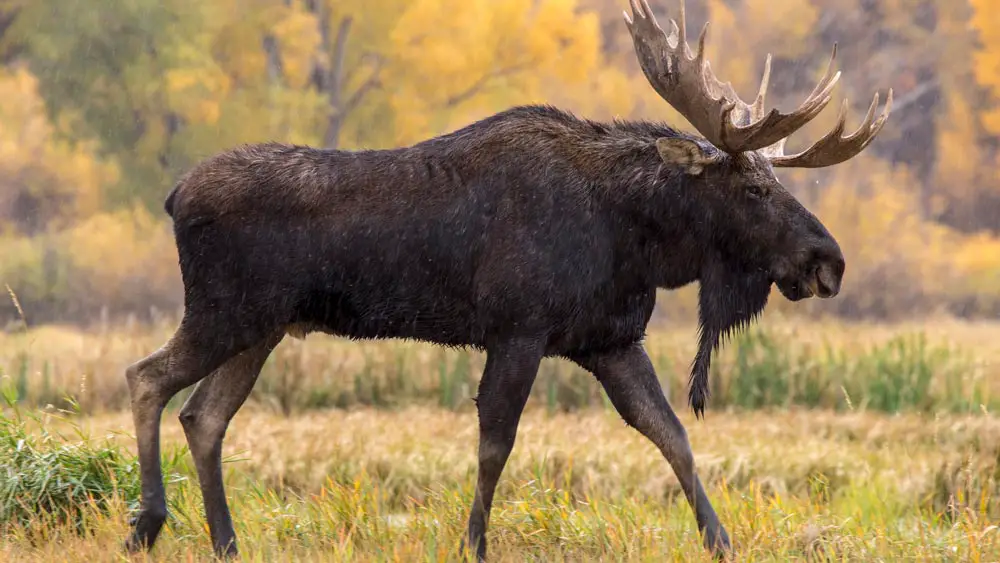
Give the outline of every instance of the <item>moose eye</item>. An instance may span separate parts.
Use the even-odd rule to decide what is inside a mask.
[[[753,184],[746,187],[748,195],[757,199],[762,199],[766,194],[766,190],[762,187],[758,185]]]

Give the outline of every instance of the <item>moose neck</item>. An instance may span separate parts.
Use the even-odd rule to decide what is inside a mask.
[[[674,130],[648,122],[616,122],[605,137],[583,144],[588,148],[600,149],[573,156],[573,166],[587,176],[587,184],[598,188],[597,197],[602,200],[614,226],[616,248],[621,249],[619,271],[628,270],[645,280],[648,285],[666,289],[677,289],[701,278],[707,248],[711,245],[712,235],[710,226],[705,220],[707,211],[697,196],[698,187],[684,173],[665,164],[653,144],[657,137],[677,135]]]
[[[635,249],[634,260],[646,273],[649,283],[663,289],[675,289],[695,281],[699,281],[699,347],[691,368],[690,401],[697,415],[701,415],[709,397],[708,375],[713,351],[728,337],[752,324],[763,311],[768,301],[772,282],[767,272],[755,267],[744,266],[718,246],[712,220],[713,213],[697,194],[706,187],[688,176],[663,164],[655,149],[618,155],[617,177],[622,181],[610,191],[618,196],[615,207],[619,226],[619,248]]]

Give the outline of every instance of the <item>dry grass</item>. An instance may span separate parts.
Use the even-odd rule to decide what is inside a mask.
[[[935,320],[920,324],[872,325],[791,320],[771,316],[757,335],[731,344],[717,359],[713,382],[717,402],[705,421],[695,421],[684,406],[686,370],[694,349],[693,326],[659,328],[646,344],[688,430],[702,477],[742,561],[830,560],[867,561],[1000,561],[1000,420],[994,414],[1000,393],[1000,324]],[[234,421],[226,442],[228,490],[245,561],[453,561],[472,497],[477,431],[471,397],[482,368],[483,356],[404,342],[355,343],[314,335],[305,342],[286,339],[273,356],[253,396]],[[489,539],[494,561],[708,560],[674,475],[654,447],[622,423],[591,378],[554,359],[544,365],[498,493]],[[0,336],[0,367],[6,368],[2,386],[30,399],[22,405],[56,401],[69,391],[89,415],[72,419],[83,431],[134,451],[123,373],[125,366],[160,346],[173,327],[166,323],[153,327],[118,327],[89,331],[48,326]],[[83,527],[40,519],[27,526],[0,527],[0,559],[16,561],[124,561],[120,547],[134,493],[134,481],[110,489],[110,514],[83,507]],[[150,560],[201,561],[211,557],[201,500],[175,411],[164,416],[165,457],[183,479],[168,486],[172,518]],[[914,333],[927,341],[897,358],[890,343]],[[812,396],[795,387],[803,383],[827,389],[814,396],[817,409],[798,408]],[[900,414],[879,413],[868,406],[896,398]],[[761,409],[747,409],[746,395],[766,396]],[[926,379],[926,389],[914,397],[909,383]],[[45,421],[46,429],[71,428],[70,421]]]
[[[712,414],[700,423],[683,413],[703,480],[734,541],[738,560],[997,561],[1000,557],[1000,535],[995,524],[1000,515],[1000,420],[987,416],[917,417],[794,411],[775,413]],[[245,561],[436,561],[453,560],[471,500],[476,436],[474,414],[423,408],[315,412],[290,419],[251,406],[236,417],[226,442],[228,491]],[[610,412],[555,414],[534,407],[525,416],[514,453],[501,482],[489,538],[494,561],[708,560],[699,543],[693,518],[680,493],[676,478],[653,447]],[[109,516],[92,515],[82,538],[67,528],[9,529],[0,541],[0,557],[13,561],[117,561],[127,518],[122,500]],[[172,518],[150,558],[157,561],[205,560],[212,554],[191,467],[180,466],[188,480],[168,487]],[[81,425],[93,435],[132,430],[127,413],[84,418]],[[165,417],[164,435],[168,451],[184,443],[177,419]],[[132,449],[134,440],[120,434],[113,439]]]

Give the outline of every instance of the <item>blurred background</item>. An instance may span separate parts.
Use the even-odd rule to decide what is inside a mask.
[[[273,140],[347,149],[400,146],[451,130],[518,103],[552,103],[585,117],[655,119],[689,128],[651,89],[639,70],[622,16],[626,0],[0,0],[0,278],[16,295],[29,322],[89,324],[98,319],[176,315],[183,301],[170,225],[161,203],[176,178],[200,159],[240,143]],[[830,128],[843,97],[850,99],[849,130],[859,125],[874,93],[894,88],[895,106],[885,130],[861,156],[831,169],[782,172],[782,179],[840,240],[848,262],[844,292],[834,301],[777,306],[790,314],[833,315],[851,319],[881,319],[939,314],[966,317],[996,317],[1000,312],[1000,13],[992,0],[687,0],[689,34],[695,37],[704,21],[710,19],[709,56],[714,70],[747,100],[755,94],[767,52],[775,56],[768,104],[789,112],[805,98],[823,71],[834,41],[843,75],[824,114],[788,141],[791,151],[804,148]],[[695,287],[661,299],[660,316],[691,317]],[[662,22],[678,13],[675,0],[650,2]],[[0,321],[21,322],[12,299],[0,299]]]

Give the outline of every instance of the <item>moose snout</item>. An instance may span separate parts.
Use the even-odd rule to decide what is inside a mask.
[[[810,288],[817,297],[824,298],[831,298],[836,296],[840,292],[845,265],[844,257],[837,255],[819,261],[813,272],[812,278],[808,283],[814,287]]]

